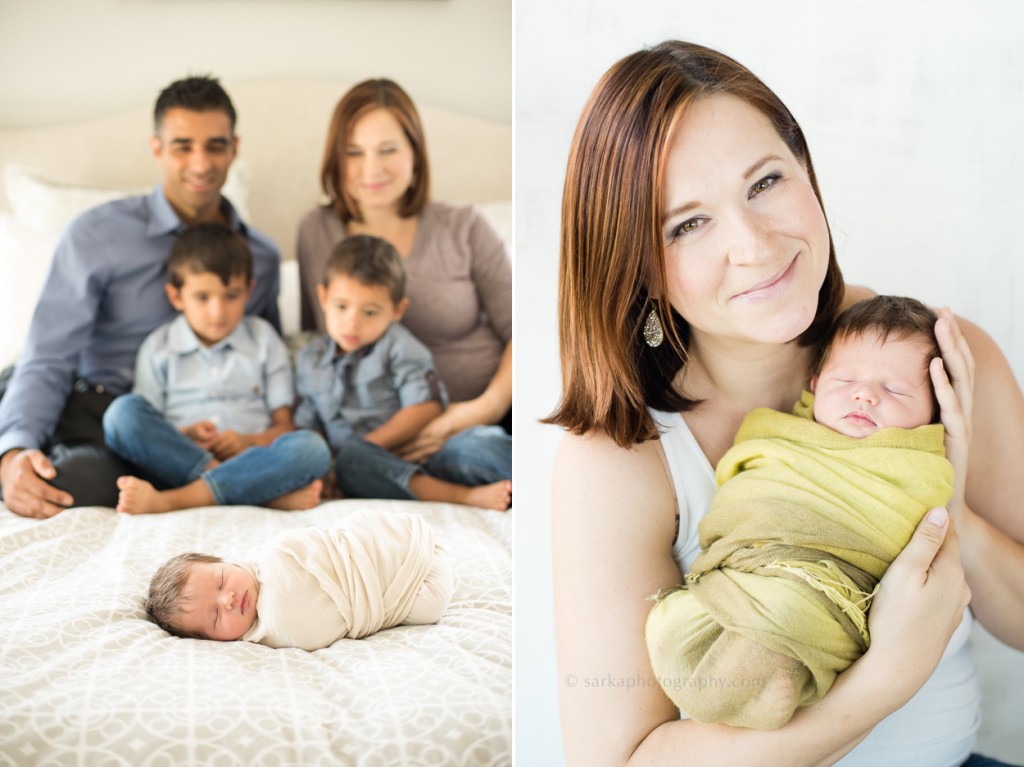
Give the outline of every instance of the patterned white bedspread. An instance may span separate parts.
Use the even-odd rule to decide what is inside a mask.
[[[512,728],[511,515],[446,504],[350,500],[330,502],[307,512],[282,512],[252,507],[214,507],[160,515],[132,517],[101,508],[72,509],[46,521],[22,519],[0,506],[0,765],[366,765],[510,765]],[[453,603],[438,626],[400,626],[361,640],[342,639],[324,650],[273,649],[245,642],[221,643],[172,637],[147,620],[142,604],[151,574],[167,557],[192,549],[231,559],[285,528],[332,525],[357,507],[420,513],[432,524],[451,555],[456,581]]]

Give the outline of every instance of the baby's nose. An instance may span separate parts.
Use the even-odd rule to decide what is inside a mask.
[[[224,608],[230,611],[233,607],[235,599],[235,591],[228,591],[224,592],[221,598],[221,603]]]

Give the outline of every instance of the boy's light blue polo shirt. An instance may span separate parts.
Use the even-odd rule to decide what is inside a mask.
[[[143,343],[137,359],[133,392],[144,397],[178,428],[206,420],[213,421],[219,430],[231,429],[247,435],[264,431],[271,425],[270,412],[281,407],[292,407],[294,403],[293,377],[287,348],[270,323],[258,317],[246,316],[229,336],[211,347],[203,346],[182,315],[151,333]]]

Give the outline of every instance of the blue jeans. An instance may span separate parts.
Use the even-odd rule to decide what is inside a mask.
[[[971,754],[968,760],[963,763],[960,767],[1013,767],[1015,766],[1005,762],[995,760],[995,759],[977,754]]]
[[[336,470],[338,485],[346,495],[352,497],[416,500],[409,488],[409,481],[415,473],[421,471],[433,477],[459,485],[476,486],[512,478],[512,437],[499,426],[476,426],[459,433],[449,439],[440,451],[422,465],[408,462],[394,454],[357,436],[351,437],[339,446],[336,457]]]
[[[200,447],[176,428],[144,398],[130,394],[116,398],[107,409],[103,417],[104,435],[109,449],[139,468],[145,478],[161,489],[182,487],[200,478],[204,480],[218,505],[260,505],[307,485],[327,472],[330,465],[330,452],[324,440],[316,433],[304,430],[284,433],[268,447],[252,447],[207,471],[206,467],[214,457],[210,452]]]

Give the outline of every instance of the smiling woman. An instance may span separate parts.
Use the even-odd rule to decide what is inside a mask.
[[[871,644],[820,699],[805,697],[800,674],[782,674],[764,688],[771,732],[708,723],[698,709],[748,704],[751,675],[712,688],[710,675],[684,666],[652,666],[643,632],[652,596],[689,578],[705,582],[703,545],[716,484],[714,466],[724,460],[747,413],[789,412],[812,377],[815,348],[839,312],[870,293],[843,283],[805,137],[790,112],[765,84],[734,59],[700,45],[674,40],[623,57],[600,79],[583,110],[570,149],[563,195],[559,297],[563,392],[552,422],[566,428],[552,476],[552,546],[562,725],[567,763],[593,765],[688,763],[699,764],[871,765],[896,761],[903,765],[961,765],[970,755],[979,716],[975,669],[968,638],[975,615],[1008,644],[1024,647],[1024,614],[1014,585],[1024,576],[1023,531],[1006,486],[1024,492],[1010,456],[1024,451],[1024,401],[1004,357],[985,332],[943,310],[933,328],[943,357],[931,365],[952,467],[952,498],[916,527],[880,582],[869,614]],[[773,570],[782,586],[803,577],[802,556],[772,557],[773,526],[739,546],[749,568]],[[673,685],[699,689],[692,720],[661,690]],[[872,586],[856,582],[820,590],[837,592],[833,608],[849,607]],[[822,529],[787,509],[758,518],[805,531]],[[781,622],[759,630],[737,613],[746,641],[786,634]],[[795,692],[800,702],[792,717],[774,718]],[[630,680],[631,684],[575,685],[569,679]],[[712,599],[712,610],[730,616],[733,600]],[[654,644],[652,655],[672,658],[672,641]],[[838,532],[825,543],[846,550],[849,540]],[[662,325],[665,342],[646,329]],[[687,620],[680,624],[697,630],[708,624]],[[925,506],[946,502],[927,495]]]
[[[767,342],[785,342],[795,337],[810,325],[817,310],[817,287],[822,284],[829,261],[829,236],[824,214],[804,163],[792,152],[763,113],[735,95],[713,95],[698,100],[689,107],[667,150],[664,191],[665,262],[668,301],[689,323],[691,349],[709,334],[742,342],[752,337]]]

